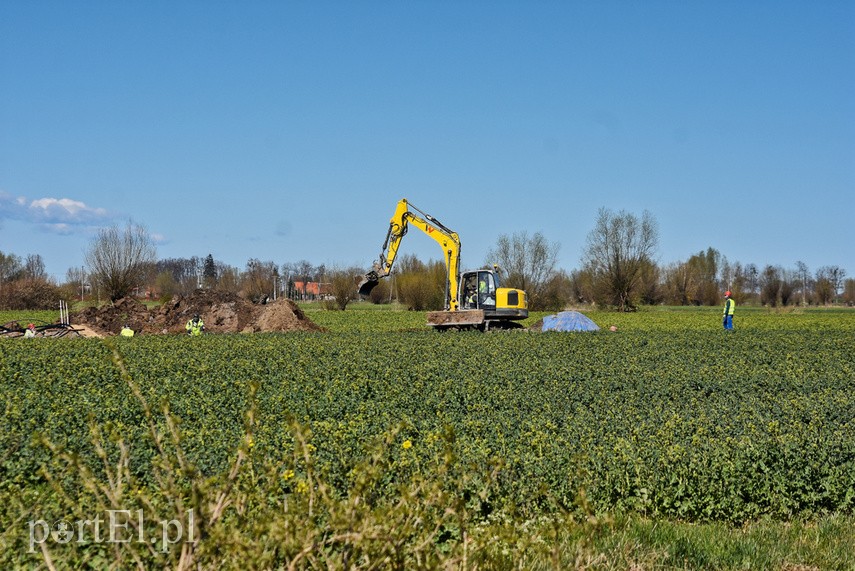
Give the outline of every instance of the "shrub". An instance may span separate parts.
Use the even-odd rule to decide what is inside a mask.
[[[69,301],[72,297],[69,292],[45,280],[39,279],[23,279],[5,284],[0,292],[0,309],[11,310],[34,310],[57,309],[60,301]]]
[[[332,299],[325,300],[324,307],[328,310],[345,310],[347,306],[357,295],[357,285],[359,270],[352,269],[348,270],[334,270],[330,277]]]

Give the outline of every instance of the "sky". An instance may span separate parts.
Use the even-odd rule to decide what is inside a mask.
[[[207,1],[5,0],[0,3],[0,252],[21,256],[41,254],[48,273],[63,282],[68,268],[81,266],[98,228],[132,222],[147,227],[161,259],[212,255],[217,260],[243,269],[250,258],[281,264],[303,260],[332,267],[368,267],[378,256],[397,202],[404,198],[461,235],[463,267],[481,267],[500,235],[538,232],[559,245],[558,267],[567,271],[580,267],[585,244],[600,209],[652,214],[660,227],[656,262],[668,266],[712,246],[731,262],[792,268],[801,260],[812,270],[835,264],[855,277],[855,1],[448,1]],[[440,260],[437,243],[413,229],[399,252]]]

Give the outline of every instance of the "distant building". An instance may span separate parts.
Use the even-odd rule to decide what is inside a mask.
[[[332,299],[331,284],[329,283],[313,282],[293,281],[293,288],[289,296],[292,299],[304,301],[326,299]]]

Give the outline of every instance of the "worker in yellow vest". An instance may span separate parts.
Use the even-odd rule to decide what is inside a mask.
[[[198,314],[194,314],[193,318],[186,323],[185,328],[188,334],[188,335],[195,336],[201,336],[201,335],[205,328],[204,323]]]
[[[133,337],[135,333],[133,329],[131,329],[126,323],[121,330],[119,334],[123,337]]]
[[[731,291],[725,291],[725,303],[723,315],[723,326],[726,331],[733,331],[733,317],[735,310],[735,302],[732,298]]]

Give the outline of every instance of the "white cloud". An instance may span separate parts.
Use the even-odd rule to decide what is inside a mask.
[[[34,223],[40,225],[45,231],[60,234],[72,234],[76,228],[83,228],[103,222],[109,221],[112,217],[106,209],[88,206],[83,202],[68,198],[58,198],[48,197],[31,200],[20,196],[14,197],[0,190],[0,220],[7,219]]]
[[[31,201],[27,210],[34,220],[47,223],[65,223],[74,224],[89,223],[104,219],[109,215],[105,209],[88,207],[85,203],[67,198],[42,198]]]

